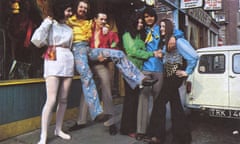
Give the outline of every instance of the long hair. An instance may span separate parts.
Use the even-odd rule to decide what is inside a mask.
[[[164,22],[165,24],[165,35],[162,35],[160,31],[161,38],[160,47],[161,49],[162,45],[166,44],[167,49],[168,48],[168,44],[170,37],[174,36],[173,35],[173,31],[174,29],[173,22],[171,20],[166,18],[167,19],[164,19],[160,20],[159,24],[159,26],[161,22]]]
[[[131,37],[135,38],[139,33],[142,40],[144,40],[146,36],[144,29],[143,27],[141,30],[137,30],[138,20],[141,19],[143,20],[143,16],[142,13],[138,12],[136,12],[132,14],[127,24],[127,26],[126,31],[130,33]]]
[[[59,21],[65,18],[65,16],[64,11],[67,9],[65,8],[71,7],[71,8],[73,7],[73,3],[72,0],[54,0],[51,7],[52,7],[53,17],[55,20]]]

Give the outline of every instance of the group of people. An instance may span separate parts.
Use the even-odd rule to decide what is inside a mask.
[[[67,98],[75,68],[80,75],[81,85],[83,93],[80,98],[79,115],[75,125],[68,130],[75,130],[83,128],[87,125],[87,115],[89,110],[92,120],[99,121],[109,121],[109,132],[111,136],[117,134],[118,130],[114,120],[115,115],[112,98],[109,69],[107,65],[109,61],[113,62],[116,67],[123,76],[125,83],[126,96],[124,98],[123,109],[120,129],[120,133],[134,137],[138,140],[146,140],[150,143],[164,143],[165,137],[165,127],[166,103],[170,101],[173,130],[173,139],[176,144],[189,144],[191,141],[191,136],[187,121],[182,107],[178,90],[183,81],[193,70],[196,64],[198,58],[196,53],[190,44],[184,39],[183,34],[180,30],[175,30],[172,21],[168,19],[164,19],[157,23],[157,15],[154,9],[150,7],[145,8],[142,13],[138,12],[133,14],[126,27],[126,30],[122,37],[123,46],[126,52],[115,49],[119,42],[118,35],[108,29],[107,20],[107,14],[99,11],[91,21],[87,16],[89,4],[86,0],[78,0],[75,5],[69,0],[55,0],[53,4],[52,11],[53,15],[44,19],[41,25],[36,29],[30,41],[36,46],[40,48],[44,46],[54,47],[56,52],[56,60],[44,59],[44,76],[46,84],[47,99],[42,111],[41,130],[41,134],[39,144],[45,144],[47,141],[47,132],[53,108],[58,97],[58,104],[56,112],[56,126],[54,134],[64,139],[71,139],[70,135],[62,131],[63,120],[67,105]],[[103,107],[102,109],[98,92],[93,77],[92,69],[99,78],[101,84]],[[149,112],[150,96],[153,97],[153,106],[151,115]],[[187,64],[185,66],[184,58]]]
[[[189,127],[181,102],[179,92],[179,88],[187,76],[192,73],[198,60],[198,56],[194,49],[187,40],[184,39],[183,32],[174,28],[172,20],[165,18],[157,22],[157,15],[154,9],[150,8],[145,8],[139,16],[134,15],[131,19],[132,25],[123,36],[123,44],[127,54],[136,65],[142,70],[144,74],[159,80],[151,86],[146,86],[142,88],[130,89],[126,87],[127,93],[124,99],[122,117],[120,131],[122,133],[134,137],[138,140],[145,140],[153,144],[162,144],[165,142],[166,132],[166,105],[168,101],[170,103],[173,135],[173,144],[190,144],[191,140],[191,135]],[[152,102],[153,108],[149,108],[150,102]],[[156,58],[155,56],[156,51],[158,56]],[[151,95],[153,100],[150,100]]]

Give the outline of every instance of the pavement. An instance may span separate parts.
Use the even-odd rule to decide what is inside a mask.
[[[121,135],[118,131],[118,134],[114,136],[111,136],[108,131],[108,127],[104,126],[104,124],[102,123],[90,122],[90,124],[86,127],[77,131],[67,132],[68,128],[74,125],[75,121],[73,120],[67,120],[69,121],[65,121],[63,126],[63,130],[68,133],[72,136],[71,140],[64,140],[58,137],[53,134],[54,132],[55,125],[51,125],[48,132],[48,137],[47,144],[147,144],[145,143],[140,141],[136,141],[135,139],[125,135]],[[0,144],[36,144],[39,140],[40,133],[40,129],[37,129],[37,130],[21,135],[5,140],[0,142]],[[119,119],[121,113],[122,105],[120,104],[115,106],[115,110],[118,115]],[[119,120],[117,124],[118,129],[120,125],[120,121]]]
[[[54,135],[54,130],[55,126],[51,125],[48,132],[48,137],[47,144],[147,144],[146,142],[140,141],[134,140],[136,139],[125,135],[121,135],[118,131],[118,134],[114,136],[111,136],[108,131],[108,127],[104,126],[104,123],[100,123],[92,122],[91,120],[90,124],[86,127],[80,130],[69,132],[68,131],[69,128],[75,124],[75,120],[67,120],[69,121],[65,121],[63,127],[63,131],[67,132],[68,133],[72,136],[71,140],[64,140]],[[39,140],[40,133],[40,129],[37,129],[37,130],[21,135],[2,141],[0,141],[0,144],[36,144]],[[122,109],[122,105],[120,101],[120,105],[119,103],[115,105],[116,120],[118,128],[120,127],[120,122]],[[170,120],[170,108],[168,105],[167,110],[167,121],[171,121]],[[183,99],[184,87],[181,87],[180,90],[182,101]],[[165,144],[169,144],[171,140],[171,134],[170,134],[165,143]],[[172,125],[168,122],[167,122],[166,127],[168,132],[171,126]],[[107,124],[105,123],[105,125],[109,125]]]

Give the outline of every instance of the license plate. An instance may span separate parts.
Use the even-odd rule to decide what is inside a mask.
[[[215,117],[230,118],[240,119],[240,111],[236,110],[230,110],[216,109],[209,109],[209,116]]]

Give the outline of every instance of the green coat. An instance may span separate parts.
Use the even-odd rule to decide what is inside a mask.
[[[142,70],[143,62],[150,57],[154,57],[153,52],[147,52],[146,50],[144,41],[140,38],[140,35],[137,35],[136,38],[132,38],[129,32],[125,32],[122,37],[123,41],[123,46],[128,57],[130,61],[134,63],[134,65],[138,67],[141,71]]]

